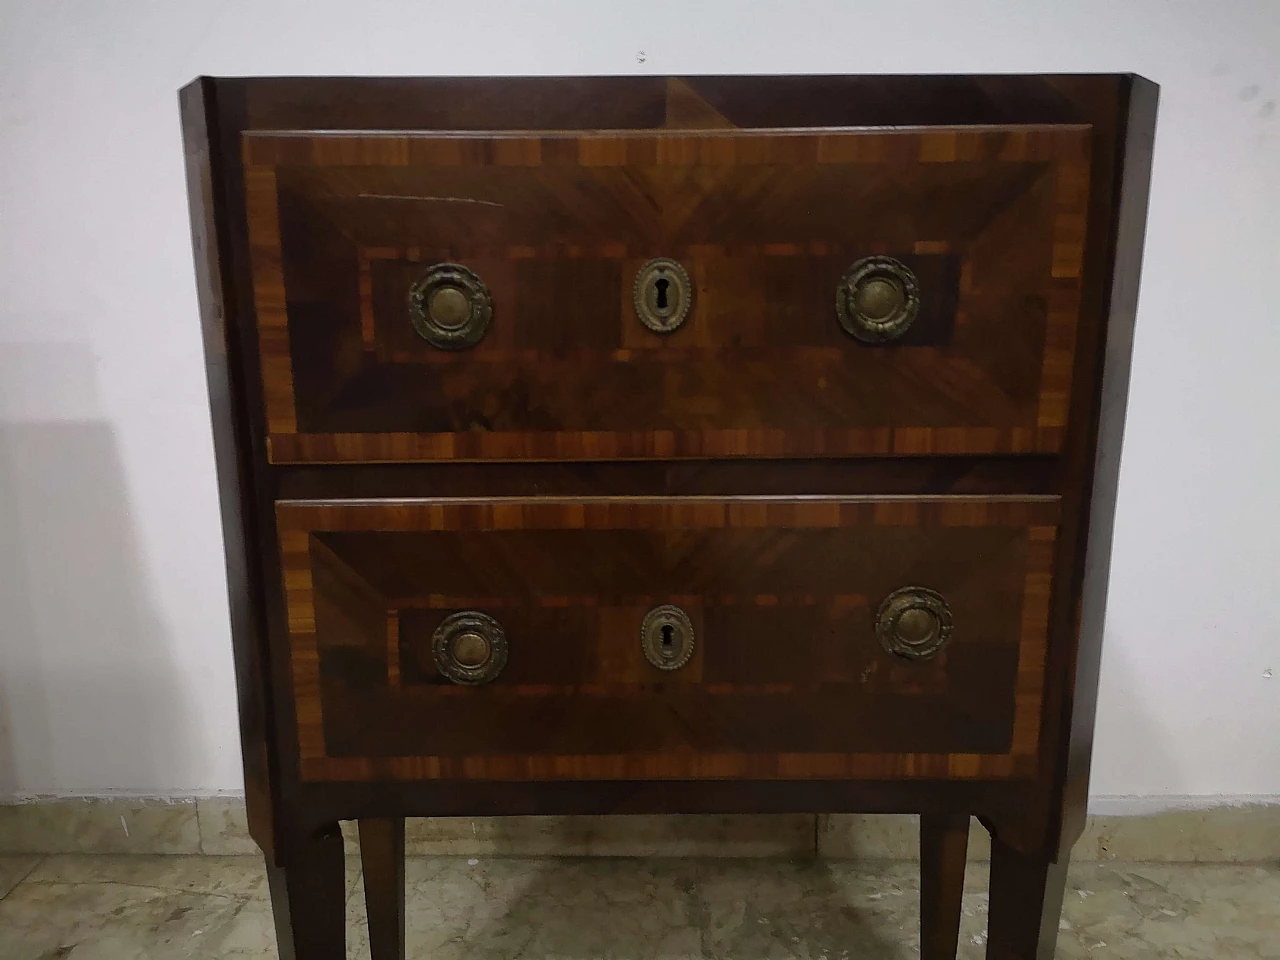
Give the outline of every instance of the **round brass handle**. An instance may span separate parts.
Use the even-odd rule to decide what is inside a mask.
[[[476,685],[486,683],[497,677],[507,662],[507,644],[504,631],[497,620],[479,611],[463,611],[449,616],[438,626],[433,635],[433,652],[436,665],[441,675],[458,684]]]
[[[896,339],[906,332],[918,315],[920,302],[918,285],[914,274],[906,265],[890,257],[878,256],[865,258],[856,262],[846,271],[837,287],[836,310],[842,328],[853,337],[868,343],[881,343]]]
[[[459,264],[442,263],[431,266],[421,278],[411,285],[408,295],[408,303],[411,322],[420,336],[435,347],[448,350],[460,350],[475,346],[486,334],[492,321],[493,311],[492,297],[488,287],[473,271]]]
[[[694,632],[691,620],[680,607],[670,604],[664,604],[650,610],[644,619],[641,629],[641,641],[644,654],[649,663],[660,670],[668,671],[677,670],[688,663],[694,653]]]
[[[889,652],[908,659],[925,659],[933,656],[943,649],[949,641],[952,627],[951,611],[942,595],[928,588],[910,586],[895,590],[886,597],[878,610],[875,627],[877,636],[882,646]]]
[[[669,333],[680,327],[688,317],[692,305],[693,287],[689,274],[679,262],[670,258],[656,258],[648,261],[638,271],[634,286],[634,306],[639,319],[649,329],[658,333]]]

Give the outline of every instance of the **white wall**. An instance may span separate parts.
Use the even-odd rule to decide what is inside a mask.
[[[1280,266],[1280,7],[1271,2],[842,2],[427,2],[237,0],[206,5],[138,0],[0,0],[0,793],[204,794],[241,788],[215,487],[190,252],[175,89],[197,74],[441,74],[1139,71],[1163,85],[1145,270],[1120,497],[1094,778],[1094,796],[1199,797],[1280,796],[1280,388],[1280,325],[1274,288]]]

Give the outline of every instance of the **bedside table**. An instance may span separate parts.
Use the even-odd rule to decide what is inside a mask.
[[[282,958],[344,958],[342,819],[358,820],[374,960],[404,958],[404,817],[583,813],[894,812],[921,814],[922,957],[954,957],[970,816],[993,834],[989,958],[1051,958],[1069,852],[1083,825],[1113,514],[1158,88],[1139,77],[814,77],[529,79],[198,79],[181,92],[192,219],[224,523],[250,829],[267,858]]]

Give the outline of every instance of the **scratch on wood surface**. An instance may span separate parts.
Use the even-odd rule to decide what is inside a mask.
[[[495,207],[503,207],[504,204],[492,201],[472,198],[441,196],[425,196],[367,193],[359,193],[359,198],[366,199],[402,200],[413,201],[464,203],[476,204]]]

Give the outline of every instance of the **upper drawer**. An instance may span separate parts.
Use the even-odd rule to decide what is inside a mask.
[[[764,457],[1058,452],[1067,420],[1088,190],[1088,126],[913,130],[564,134],[245,134],[246,199],[271,459],[276,462]],[[688,275],[688,291],[677,267],[644,281],[641,270],[653,258],[675,259]]]

